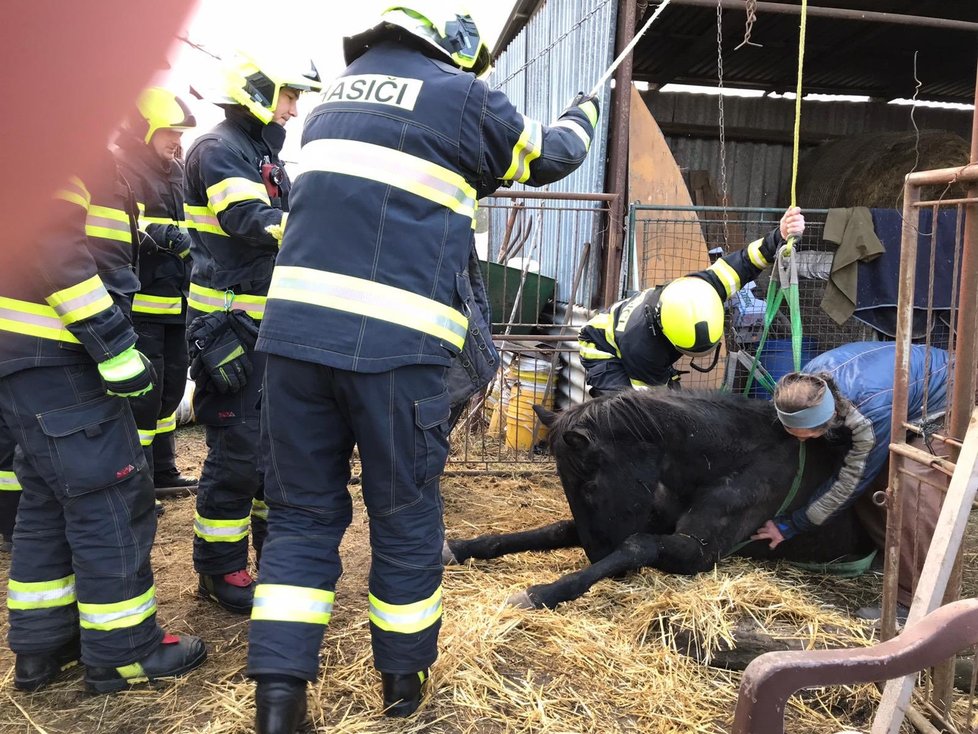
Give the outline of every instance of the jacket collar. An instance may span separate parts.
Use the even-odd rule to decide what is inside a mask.
[[[119,137],[116,144],[122,150],[150,170],[157,172],[164,176],[169,176],[172,171],[172,162],[161,159],[150,146],[131,134],[123,132]]]
[[[225,113],[226,119],[232,124],[239,128],[257,143],[267,148],[270,154],[277,157],[285,142],[285,128],[273,122],[264,124],[256,118],[243,106],[236,105],[227,107]]]

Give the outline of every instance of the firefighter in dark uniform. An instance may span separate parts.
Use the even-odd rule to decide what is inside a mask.
[[[263,413],[263,439],[270,524],[252,613],[248,673],[257,679],[257,732],[293,732],[304,716],[306,683],[316,679],[319,651],[341,569],[338,547],[351,518],[350,459],[355,443],[362,463],[362,493],[370,518],[372,561],[369,579],[369,618],[375,666],[380,670],[386,714],[407,717],[418,707],[430,665],[435,661],[442,611],[442,549],[444,534],[439,479],[447,457],[450,404],[445,382],[446,369],[463,348],[474,303],[468,268],[477,200],[512,180],[538,187],[566,176],[585,160],[598,118],[598,101],[580,94],[551,127],[520,115],[506,97],[476,77],[488,69],[489,54],[469,14],[429,16],[404,5],[385,11],[378,26],[346,40],[347,69],[324,92],[324,102],[308,117],[285,237],[272,280],[257,349],[268,353]]]
[[[799,208],[793,206],[783,215],[778,227],[746,247],[725,256],[704,270],[640,292],[629,298],[618,302],[594,317],[583,327],[579,335],[579,354],[586,371],[591,397],[627,389],[667,385],[678,389],[680,374],[673,365],[683,355],[695,357],[705,355],[716,349],[723,334],[725,301],[774,263],[778,249],[785,244],[789,235],[801,235],[804,230],[804,218]]]
[[[16,447],[12,434],[0,423],[0,537],[0,552],[10,552],[12,545],[12,538],[17,509],[22,492],[22,488],[13,468],[14,451]]]
[[[156,491],[195,488],[196,480],[181,475],[175,464],[174,432],[176,425],[176,410],[185,392],[188,362],[185,328],[186,316],[184,291],[189,277],[190,239],[184,216],[182,164],[175,157],[183,131],[197,124],[188,106],[170,91],[153,86],[142,93],[137,102],[137,109],[125,123],[116,142],[115,157],[122,173],[134,191],[139,209],[139,227],[150,236],[144,239],[139,261],[140,290],[133,298],[133,323],[138,336],[137,348],[151,360],[159,379],[155,389],[138,400],[146,406],[145,411],[134,408],[141,441],[147,451]],[[140,421],[144,411],[148,421]]]
[[[131,298],[139,286],[134,267],[136,226],[134,200],[107,150],[100,168],[84,181],[76,177],[58,194],[28,262],[0,262],[0,423],[19,446],[13,465],[23,489],[15,530],[7,603],[10,613],[9,643],[16,656],[14,685],[21,690],[37,690],[81,658],[88,688],[100,692],[120,691],[131,684],[181,674],[199,665],[207,654],[199,638],[165,635],[156,621],[156,596],[149,556],[156,528],[152,483],[127,400],[152,389],[152,365],[135,347],[136,335],[128,318]]]
[[[194,530],[194,560],[201,595],[236,613],[247,614],[251,608],[255,584],[247,570],[249,525],[259,554],[267,515],[259,459],[259,404],[264,358],[253,350],[281,237],[290,183],[278,157],[285,139],[285,123],[295,115],[298,94],[322,88],[315,67],[277,68],[275,64],[240,58],[227,71],[227,96],[217,102],[226,108],[226,119],[194,142],[186,154],[185,209],[190,228],[193,267],[188,300],[188,339],[196,388],[194,402],[196,421],[206,426],[208,451],[199,482]]]

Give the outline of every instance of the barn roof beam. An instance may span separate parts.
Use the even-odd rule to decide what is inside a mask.
[[[960,30],[978,33],[978,22],[943,18],[910,15],[842,8],[808,6],[806,14],[810,17],[821,17],[825,18],[928,27],[950,30]],[[718,3],[724,8],[735,9],[743,9],[744,5],[743,0],[672,0],[672,5],[716,8]],[[756,12],[799,15],[801,9],[799,5],[761,1],[756,3]]]

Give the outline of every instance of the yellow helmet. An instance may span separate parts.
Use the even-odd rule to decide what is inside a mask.
[[[283,86],[303,92],[322,90],[321,78],[313,62],[309,60],[307,65],[299,65],[278,61],[259,61],[249,55],[239,54],[224,69],[225,92],[226,98],[216,100],[216,104],[235,104],[242,105],[264,124],[271,122]]]
[[[724,314],[723,304],[715,289],[705,280],[694,277],[682,277],[671,282],[661,290],[658,307],[658,320],[663,334],[680,352],[690,355],[704,354],[716,346],[723,334]]]
[[[389,5],[381,14],[380,24],[362,33],[344,39],[344,52],[348,64],[363,54],[370,45],[383,37],[385,26],[397,26],[412,34],[434,49],[456,67],[482,77],[491,67],[490,51],[483,39],[473,18],[453,0],[414,0],[408,4]]]
[[[138,116],[133,115],[130,121],[130,128],[137,137],[142,137],[144,143],[148,144],[158,129],[172,129],[185,130],[196,126],[196,120],[188,106],[175,93],[160,87],[150,87],[142,92],[137,100]]]

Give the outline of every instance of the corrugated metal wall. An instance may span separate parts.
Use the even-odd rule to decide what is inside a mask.
[[[618,0],[548,0],[533,16],[498,58],[488,84],[503,90],[519,110],[528,116],[546,123],[552,123],[579,91],[588,91],[613,60]],[[587,235],[582,236],[578,222],[556,217],[544,220],[544,230],[539,242],[539,251],[533,259],[540,261],[542,274],[557,279],[557,301],[568,301],[575,269]],[[602,105],[598,132],[585,162],[576,172],[549,187],[550,192],[600,193],[604,191],[608,128],[609,84],[600,96]],[[501,242],[497,236],[505,230],[505,212],[498,210],[491,214],[489,253],[494,260]],[[592,12],[597,11],[549,51],[544,52],[548,46]],[[595,216],[590,239],[597,244],[601,217]],[[592,269],[589,280],[596,277],[601,258],[591,257]]]
[[[719,139],[703,135],[703,127],[718,128],[718,99],[713,95],[659,92],[649,92],[642,95],[660,126],[679,127],[692,124],[700,131],[697,135],[667,134],[666,138],[679,166],[685,170],[708,170],[718,194],[720,188]],[[728,189],[731,206],[777,207],[786,206],[785,194],[789,190],[792,149],[790,144],[737,141],[728,139],[726,144]],[[870,132],[911,131],[910,107],[883,104],[811,101],[803,103],[802,118],[803,139],[818,140]],[[760,140],[775,134],[790,134],[794,120],[794,101],[782,99],[725,97],[725,129],[754,130]],[[972,113],[968,111],[928,108],[918,108],[914,115],[920,130],[948,130],[970,140]],[[813,147],[809,142],[802,150]]]

